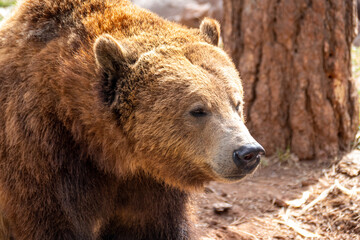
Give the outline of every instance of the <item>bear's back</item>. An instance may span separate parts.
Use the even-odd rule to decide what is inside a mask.
[[[198,30],[190,29],[174,23],[169,22],[146,10],[136,7],[126,0],[56,0],[23,0],[18,8],[13,15],[2,24],[0,30],[0,48],[16,47],[20,49],[23,45],[27,49],[36,49],[38,50],[46,47],[49,42],[54,41],[66,41],[71,42],[75,38],[80,41],[90,41],[92,45],[94,39],[104,33],[110,34],[120,40],[126,38],[135,40],[143,43],[142,50],[147,51],[160,45],[180,45],[187,42],[194,42],[199,41]],[[32,45],[30,48],[28,44]]]

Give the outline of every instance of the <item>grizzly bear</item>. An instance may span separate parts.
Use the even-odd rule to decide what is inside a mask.
[[[203,19],[199,29],[191,29],[165,20],[124,0],[22,0],[11,17],[1,24],[0,40],[0,208],[3,234],[14,240],[123,239],[195,239],[189,218],[188,203],[189,193],[201,189],[208,182],[214,180],[234,182],[254,171],[264,150],[250,135],[244,124],[242,84],[234,65],[219,45],[220,27],[214,19]]]

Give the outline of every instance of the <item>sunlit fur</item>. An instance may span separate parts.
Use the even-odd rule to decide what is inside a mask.
[[[2,215],[4,236],[9,233],[17,240],[48,239],[188,239],[193,237],[187,218],[187,206],[188,192],[202,188],[204,184],[212,180],[223,180],[236,167],[231,159],[232,152],[242,144],[253,141],[243,124],[242,105],[243,92],[238,74],[228,56],[217,45],[219,41],[219,26],[216,21],[208,19],[203,22],[200,29],[191,29],[166,21],[147,11],[138,8],[123,0],[23,0],[11,17],[1,24],[0,35],[0,211]],[[194,104],[203,104],[211,113],[206,119],[198,120],[188,115]],[[114,55],[120,65],[109,71],[108,58]],[[113,82],[107,83],[110,71],[117,71]],[[242,104],[240,110],[235,109],[238,103]]]

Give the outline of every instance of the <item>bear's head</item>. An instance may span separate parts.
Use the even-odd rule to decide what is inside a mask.
[[[102,100],[111,110],[123,131],[132,145],[132,168],[150,175],[161,181],[176,187],[185,188],[201,186],[210,180],[237,181],[253,171],[259,163],[260,157],[264,150],[249,133],[244,122],[242,84],[235,66],[224,51],[218,47],[219,41],[219,24],[212,19],[205,19],[200,26],[200,35],[203,41],[189,43],[179,47],[165,45],[157,47],[150,51],[140,54],[108,35],[100,36],[95,43],[94,50],[97,63],[103,77],[101,85]]]

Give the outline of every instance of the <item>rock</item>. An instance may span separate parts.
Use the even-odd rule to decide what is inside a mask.
[[[214,203],[213,206],[214,212],[218,214],[224,213],[226,212],[233,207],[231,204],[223,202],[219,202],[221,203]]]
[[[345,174],[351,177],[356,177],[360,175],[360,151],[356,150],[353,151],[345,156],[339,163],[337,167],[337,172]]]

